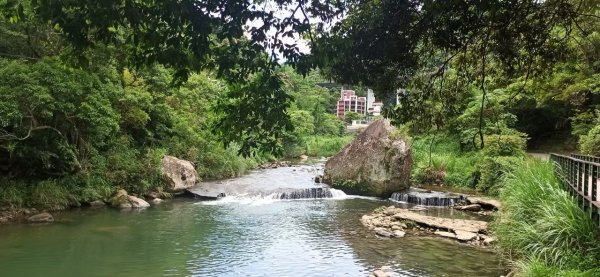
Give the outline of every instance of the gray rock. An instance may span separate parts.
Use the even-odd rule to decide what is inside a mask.
[[[472,197],[472,196],[467,198],[467,201],[472,204],[478,204],[484,208],[499,209],[501,208],[501,202],[497,200],[485,197]]]
[[[389,197],[393,192],[407,189],[410,185],[410,174],[412,163],[412,153],[409,144],[396,134],[395,129],[388,120],[379,120],[372,123],[349,144],[333,157],[326,162],[323,181],[328,184],[347,193],[372,196]]]
[[[377,270],[373,272],[373,275],[376,277],[389,277],[389,275],[383,271],[381,270]]]
[[[481,205],[477,204],[471,204],[469,205],[461,206],[457,206],[454,208],[458,210],[471,211],[475,211],[473,212],[480,211],[481,209]]]
[[[376,228],[375,231],[376,235],[383,237],[391,237],[392,235],[391,233],[382,228]]]
[[[386,215],[390,216],[395,214],[396,212],[397,214],[397,211],[395,207],[394,206],[390,206],[386,208],[383,213]]]
[[[27,220],[28,222],[33,223],[50,223],[54,221],[54,219],[52,215],[48,213],[44,212],[44,213],[37,214],[29,217]]]
[[[439,236],[450,238],[456,239],[456,235],[454,233],[442,231],[436,231],[433,233]]]
[[[300,155],[300,157],[299,157],[301,162],[303,162],[307,161],[309,157],[306,155]]]
[[[399,225],[392,225],[391,228],[393,231],[400,230],[404,229]]]
[[[402,238],[403,237],[407,234],[406,233],[402,231],[398,230],[397,230],[393,232],[394,237]]]
[[[159,198],[155,198],[151,200],[152,204],[157,205],[162,203],[163,201],[163,200]]]
[[[493,237],[485,237],[484,240],[484,244],[489,245],[490,245],[496,242],[496,239]]]
[[[455,230],[456,238],[461,241],[470,241],[476,237],[477,237],[477,235],[476,233],[460,230]]]
[[[94,200],[96,201],[93,201],[89,203],[90,205],[90,206],[94,207],[98,207],[105,206],[105,203],[103,201],[99,200]]]
[[[128,205],[124,203],[124,204],[119,207],[123,208],[145,208],[150,207],[150,204],[144,200],[140,198],[133,196],[129,195],[128,198],[129,205]]]
[[[126,191],[122,189],[118,191],[116,195],[111,198],[111,204],[113,207],[117,207],[122,209],[139,208],[145,208],[150,207],[150,204],[144,200],[134,196],[128,195]]]
[[[163,174],[166,178],[168,182],[167,190],[174,192],[185,190],[195,186],[199,179],[199,175],[191,162],[184,160],[182,160],[172,156],[165,156],[162,160],[162,167],[161,169]]]

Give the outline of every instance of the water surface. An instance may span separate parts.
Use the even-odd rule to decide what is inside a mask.
[[[498,257],[493,253],[435,238],[408,237],[400,239],[379,239],[359,224],[359,216],[383,204],[378,201],[363,199],[267,201],[261,203],[226,203],[210,205],[188,201],[179,201],[137,212],[122,212],[109,209],[101,211],[87,210],[56,215],[58,223],[50,225],[13,225],[0,228],[0,271],[2,276],[363,276],[381,266],[389,266],[401,276],[501,276]]]
[[[390,266],[397,276],[501,276],[503,272],[499,257],[492,252],[437,238],[423,237],[410,237],[391,239],[379,238],[360,224],[360,217],[382,205],[390,205],[391,202],[365,198],[342,197],[338,199],[278,200],[261,197],[230,196],[218,201],[204,202],[189,200],[176,200],[141,211],[121,211],[105,208],[97,210],[85,209],[55,214],[56,223],[48,225],[16,225],[0,226],[0,276],[291,276],[367,276],[373,271],[383,266]],[[469,215],[445,208],[433,208],[423,213],[441,216],[470,218]]]

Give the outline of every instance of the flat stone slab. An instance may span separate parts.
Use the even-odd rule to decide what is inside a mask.
[[[469,211],[480,211],[481,209],[481,205],[477,204],[469,204],[471,205],[459,206],[455,206],[454,208],[458,210]]]
[[[497,200],[485,197],[468,197],[467,200],[469,203],[474,204],[478,204],[482,206],[492,207],[492,208],[496,209],[500,209],[501,207],[501,202]]]
[[[461,230],[457,230],[455,231],[456,235],[456,239],[463,241],[470,241],[476,237],[477,237],[477,234],[475,233],[465,231]]]
[[[410,220],[422,225],[433,227],[439,229],[445,229],[450,230],[455,232],[459,230],[475,233],[484,232],[487,230],[488,223],[484,221],[473,220],[441,218],[437,217],[428,216],[402,209],[397,209],[398,212],[393,216],[395,219],[406,220]]]
[[[434,234],[440,236],[448,238],[456,239],[456,235],[454,233],[443,231],[435,231]]]

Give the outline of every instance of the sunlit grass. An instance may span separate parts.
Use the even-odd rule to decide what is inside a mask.
[[[493,226],[494,233],[499,237],[499,247],[513,259],[523,259],[520,266],[525,276],[542,276],[543,270],[539,269],[540,263],[557,270],[567,272],[572,269],[584,271],[595,268],[600,267],[600,247],[599,230],[597,225],[588,213],[583,210],[555,176],[552,163],[533,160],[527,160],[517,166],[515,171],[508,174],[504,182],[500,195],[503,206]]]

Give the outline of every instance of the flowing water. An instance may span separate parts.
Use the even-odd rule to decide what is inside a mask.
[[[390,239],[379,238],[360,224],[360,217],[378,207],[392,203],[375,199],[347,196],[335,191],[330,199],[280,200],[265,189],[270,180],[260,177],[275,171],[267,170],[251,174],[263,189],[251,189],[252,193],[232,194],[217,201],[175,200],[141,211],[120,211],[106,208],[98,209],[84,209],[55,214],[56,223],[49,225],[14,225],[0,226],[0,276],[292,276],[367,276],[374,270],[388,265],[396,276],[499,276],[504,273],[500,258],[492,252],[433,237],[410,237]],[[470,217],[469,215],[444,208],[431,208],[423,213],[452,217]],[[294,182],[293,172],[298,172],[298,167],[278,171],[287,174],[282,183]],[[284,189],[277,186],[277,193],[282,193]],[[228,185],[234,187],[236,182],[232,181]]]
[[[447,207],[452,206],[461,201],[465,199],[463,195],[453,193],[411,188],[407,191],[403,192],[396,192],[391,195],[391,200],[410,203],[419,205],[428,206],[432,206]]]

